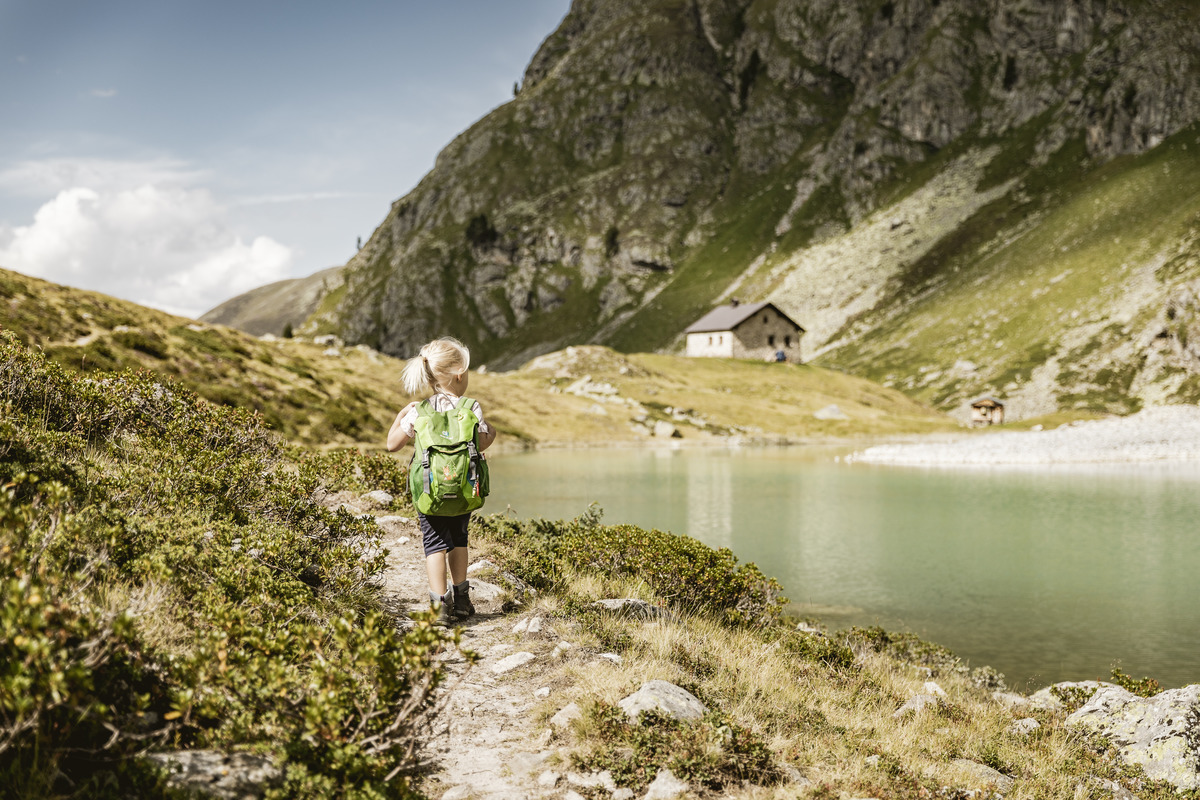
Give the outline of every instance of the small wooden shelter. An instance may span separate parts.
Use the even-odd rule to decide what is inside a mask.
[[[716,357],[777,360],[777,353],[783,352],[787,361],[798,362],[800,358],[800,339],[805,329],[769,302],[743,304],[733,299],[730,304],[717,307],[686,329],[686,354],[690,357]]]
[[[984,397],[971,404],[971,427],[978,427],[1004,423],[1004,403],[993,397]]]

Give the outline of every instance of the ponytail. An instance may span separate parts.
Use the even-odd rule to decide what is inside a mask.
[[[411,395],[424,394],[443,387],[450,378],[468,370],[470,358],[469,350],[457,340],[451,338],[435,339],[420,349],[420,354],[407,362],[402,372],[402,382],[407,393]]]

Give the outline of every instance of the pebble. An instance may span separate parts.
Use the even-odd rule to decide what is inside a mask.
[[[471,788],[469,785],[460,785],[451,788],[442,795],[441,800],[465,800],[470,796]]]
[[[538,777],[537,782],[540,787],[547,788],[554,788],[558,783],[561,778],[559,773],[551,771],[545,771]]]
[[[599,655],[599,659],[604,659],[618,665],[622,664],[622,659],[620,655],[613,653],[603,653]]]
[[[540,698],[544,698],[548,697],[551,691],[549,687],[542,687],[534,691],[534,696]]]

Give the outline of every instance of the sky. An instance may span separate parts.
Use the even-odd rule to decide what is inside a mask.
[[[345,263],[383,220],[392,201],[406,194],[431,169],[438,152],[469,125],[508,100],[538,46],[567,14],[570,0],[345,0],[339,3],[273,0],[0,0],[0,242],[0,267],[194,317],[247,289]]]

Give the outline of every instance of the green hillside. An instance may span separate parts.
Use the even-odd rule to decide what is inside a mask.
[[[653,442],[654,422],[670,423],[684,442],[719,443],[732,438],[773,441],[903,434],[953,428],[951,420],[895,390],[819,367],[645,355],[623,356],[604,348],[590,347],[548,355],[517,371],[474,373],[471,388],[503,435],[500,447]],[[91,292],[72,289],[0,270],[0,327],[62,366],[99,377],[120,370],[148,370],[221,406],[253,411],[272,429],[292,441],[305,444],[380,447],[397,410],[409,401],[399,382],[403,362],[367,348],[320,344],[307,339],[256,338],[219,325],[206,325]],[[836,404],[844,418],[819,420],[813,413]]]

